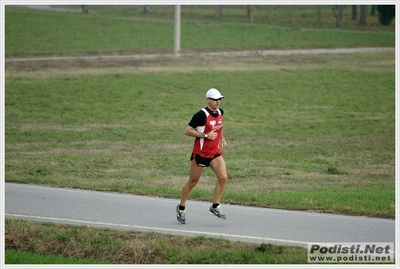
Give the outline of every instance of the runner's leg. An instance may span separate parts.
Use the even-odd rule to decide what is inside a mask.
[[[210,166],[211,168],[215,173],[218,179],[218,180],[215,187],[214,199],[213,203],[220,203],[226,184],[227,180],[227,176],[226,165],[224,160],[222,156],[219,156],[211,161]]]
[[[187,182],[182,189],[180,204],[180,205],[185,206],[185,204],[189,196],[191,191],[197,184],[199,180],[202,173],[204,167],[198,166],[196,162],[195,158],[194,158],[191,163],[189,180]]]

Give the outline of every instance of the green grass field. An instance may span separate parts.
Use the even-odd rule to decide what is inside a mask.
[[[107,264],[106,262],[93,259],[86,259],[66,258],[61,255],[47,255],[21,251],[11,250],[5,250],[5,264]]]
[[[33,223],[17,220],[6,220],[7,231],[5,240],[11,249],[6,251],[5,256],[6,264],[56,264],[101,264],[201,264],[280,264],[284,263],[301,264],[307,262],[306,249],[299,247],[286,247],[267,244],[253,244],[209,238],[203,236],[189,237],[166,235],[154,233],[143,233],[132,231],[119,231],[64,225],[64,226],[42,223]],[[40,255],[36,253],[45,253],[49,255]],[[18,249],[18,252],[12,249]]]
[[[395,218],[395,55],[391,53],[378,54],[302,55],[237,58],[215,57],[201,57],[119,61],[73,62],[50,62],[6,63],[5,78],[5,181],[90,189],[179,198],[181,188],[188,178],[190,153],[193,139],[185,136],[184,131],[192,115],[205,104],[204,95],[208,88],[216,86],[226,97],[221,106],[226,110],[224,132],[228,145],[224,150],[229,179],[222,202],[257,206],[391,218]],[[122,9],[92,7],[89,14],[44,11],[6,7],[6,57],[49,55],[123,54],[128,53],[171,52],[173,44],[173,23],[167,12],[155,10],[149,17]],[[372,23],[361,31],[353,26],[343,29],[329,27],[307,28],[265,23],[249,24],[242,22],[227,10],[222,21],[196,13],[196,18],[185,15],[182,25],[182,52],[269,49],[351,47],[394,47],[394,31]],[[215,178],[211,170],[206,171],[189,198],[209,201],[213,195]],[[170,263],[195,263],[199,261],[180,257]],[[276,258],[279,263],[299,263],[295,258]],[[307,26],[308,17],[298,15],[296,23]],[[216,263],[227,263],[222,256]],[[245,263],[248,258],[244,257],[236,263]],[[10,229],[21,224],[9,223]]]
[[[76,12],[58,12],[42,10],[33,10],[10,7],[6,7],[5,36],[5,51],[6,57],[41,55],[54,54],[59,55],[64,54],[71,55],[92,54],[99,55],[112,53],[116,54],[152,52],[172,52],[174,43],[173,38],[174,24],[172,15],[173,7],[153,8],[153,13],[145,18],[140,13],[140,7],[114,7],[95,6],[89,8],[94,11],[87,15]],[[324,24],[319,27],[310,28],[309,20],[316,20],[316,6],[298,10],[298,26],[286,25],[282,18],[287,18],[287,9],[275,8],[279,20],[275,23],[261,23],[249,24],[242,20],[238,23],[238,12],[246,12],[245,8],[225,9],[224,17],[226,21],[222,22],[206,14],[214,11],[211,6],[205,11],[201,7],[195,9],[203,12],[192,17],[185,15],[187,8],[183,8],[183,16],[181,26],[181,52],[206,51],[289,49],[349,47],[394,47],[395,43],[394,27],[388,27],[380,26],[377,22],[377,16],[369,17],[370,24],[360,31],[357,23],[348,19],[348,15],[344,17],[343,29],[335,29],[333,16],[329,6],[324,8]],[[263,13],[260,17],[268,17],[268,9],[262,9]]]
[[[325,210],[360,215],[394,217],[394,72],[356,70],[350,71],[346,68],[326,68],[321,69],[299,70],[230,72],[224,71],[164,74],[126,74],[39,78],[8,77],[6,83],[6,180],[58,186],[68,186],[104,190],[115,190],[132,193],[178,197],[183,183],[187,178],[192,139],[185,136],[183,132],[192,115],[204,105],[204,91],[211,85],[221,89],[226,98],[221,106],[226,110],[225,133],[229,143],[224,152],[228,168],[229,182],[224,198],[225,202],[284,208]],[[192,198],[209,200],[212,195],[215,179],[210,171],[205,171],[203,180],[193,193]],[[377,195],[383,203],[377,203],[370,195]],[[343,199],[336,199],[337,195],[344,195]],[[394,55],[379,55],[390,58]]]

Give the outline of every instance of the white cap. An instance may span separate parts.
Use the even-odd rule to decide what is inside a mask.
[[[206,98],[215,99],[217,99],[224,98],[218,90],[214,88],[212,88],[208,90],[206,94]]]

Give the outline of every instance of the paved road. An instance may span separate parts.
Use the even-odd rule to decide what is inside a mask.
[[[307,246],[309,242],[395,242],[395,220],[337,215],[298,211],[292,211],[229,205],[222,205],[223,211],[227,216],[227,220],[220,220],[208,213],[209,203],[197,201],[187,201],[187,222],[184,226],[177,223],[175,215],[175,207],[178,203],[178,199],[171,199],[104,192],[99,192],[65,188],[56,188],[34,185],[5,183],[5,217],[35,221],[126,230],[132,230],[190,236],[196,236],[203,235],[208,237],[221,238],[237,241],[256,243],[271,243],[281,245]]]

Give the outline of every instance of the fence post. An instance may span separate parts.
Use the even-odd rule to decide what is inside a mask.
[[[181,6],[179,5],[175,5],[174,14],[174,54],[177,56],[179,56],[180,50],[180,28],[181,10]]]

